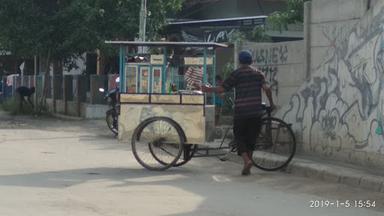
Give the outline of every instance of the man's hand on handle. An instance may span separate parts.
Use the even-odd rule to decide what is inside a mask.
[[[200,84],[201,91],[205,92],[209,92],[211,88],[212,87],[208,87],[207,85],[202,84],[201,86]]]

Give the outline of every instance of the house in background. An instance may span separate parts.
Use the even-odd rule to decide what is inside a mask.
[[[279,10],[284,10],[286,6],[286,0],[186,0],[184,9],[179,17],[185,19],[205,19],[228,18],[250,16],[267,15]]]
[[[222,42],[227,42],[230,36],[234,31],[239,29],[243,31],[251,31],[257,26],[265,26],[267,16],[276,11],[282,11],[286,9],[286,0],[186,0],[183,10],[179,14],[176,19],[170,20],[167,29],[167,33],[173,40],[188,41],[199,41]],[[303,29],[300,25],[286,31],[267,31],[267,35],[269,35],[274,42],[297,40],[303,39]]]
[[[229,41],[232,34],[238,30],[245,32],[250,32],[257,26],[265,27],[267,29],[266,34],[271,37],[272,42],[277,42],[299,40],[303,40],[303,26],[300,25],[286,31],[268,31],[267,16],[276,11],[283,11],[287,8],[286,0],[186,0],[182,10],[175,19],[170,19],[166,28],[168,40],[175,41],[202,42],[212,42],[225,43]],[[223,49],[221,48],[216,49],[217,58],[216,59],[216,66],[218,73],[222,73],[227,67],[229,62],[233,62],[233,47]]]

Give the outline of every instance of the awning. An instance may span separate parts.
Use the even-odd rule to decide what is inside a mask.
[[[4,50],[0,50],[0,56],[6,56],[11,55],[11,52],[9,51]]]
[[[228,47],[228,45],[220,43],[206,42],[176,42],[158,41],[156,42],[154,41],[110,41],[105,41],[105,43],[109,44],[122,45],[141,46],[145,46],[152,47],[150,46],[164,47],[168,46],[193,47],[210,47],[214,48],[223,47]]]
[[[260,25],[265,24],[267,16],[249,16],[245,17],[237,17],[231,18],[213,19],[202,20],[182,21],[176,21],[168,23],[168,26],[180,26],[184,27],[201,26],[249,26]]]

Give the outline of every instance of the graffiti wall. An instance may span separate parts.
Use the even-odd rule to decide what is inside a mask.
[[[243,44],[241,48],[243,50],[249,50],[252,54],[254,58],[254,66],[263,71],[273,91],[276,104],[282,105],[288,102],[292,94],[295,93],[305,80],[304,64],[304,52],[303,41],[296,41],[292,42],[272,43],[254,43],[248,42]]]
[[[321,23],[312,24],[311,29],[315,30],[316,41],[312,41],[312,57],[316,57],[311,64],[312,68],[310,81],[301,86],[299,90],[292,96],[287,105],[278,114],[288,122],[292,123],[295,130],[302,142],[302,151],[362,165],[371,165],[384,167],[384,136],[383,132],[384,120],[384,13],[384,2],[379,1],[374,8],[364,13],[361,19],[352,18],[351,22],[339,21],[332,22],[328,21]],[[312,5],[312,11],[316,9]]]

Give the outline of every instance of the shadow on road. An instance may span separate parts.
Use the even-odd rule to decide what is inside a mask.
[[[68,170],[52,171],[44,172],[30,173],[11,175],[0,175],[0,186],[40,187],[45,188],[62,188],[69,187],[95,180],[101,180],[103,179],[117,181],[122,186],[128,184],[146,184],[146,181],[131,181],[131,179],[137,179],[149,177],[156,179],[156,177],[163,177],[167,175],[191,175],[187,170],[179,169],[160,172],[150,172],[144,169],[117,168],[105,167],[99,168],[80,169]],[[158,183],[162,182],[172,184],[165,179],[159,178]]]

